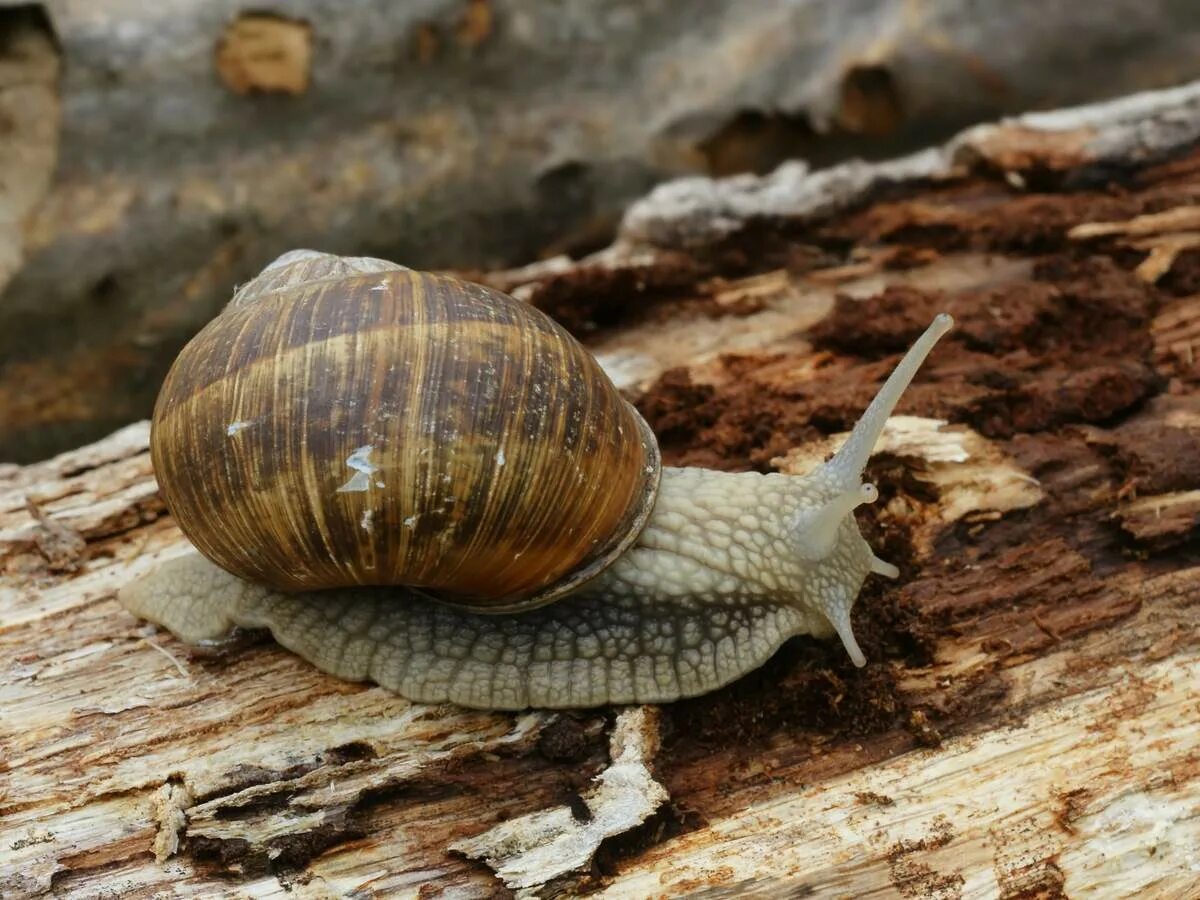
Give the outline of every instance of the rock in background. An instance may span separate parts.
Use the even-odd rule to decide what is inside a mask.
[[[164,371],[180,345],[219,309],[232,290],[278,252],[301,245],[388,257],[421,267],[493,267],[606,244],[624,205],[665,176],[763,171],[796,156],[822,165],[852,155],[887,156],[936,139],[973,120],[1177,83],[1200,75],[1200,8],[1186,0],[1123,0],[1086,7],[1020,0],[1003,4],[893,0],[739,3],[734,0],[697,0],[686,6],[625,0],[601,4],[539,0],[425,0],[421,2],[302,0],[248,6],[226,0],[0,3],[0,459],[33,460],[147,414]]]

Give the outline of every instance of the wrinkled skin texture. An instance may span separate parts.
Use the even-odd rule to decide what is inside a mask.
[[[840,519],[832,552],[814,566],[799,556],[788,511],[811,506],[813,482],[785,475],[731,474],[692,469],[665,470],[656,514],[633,549],[581,593],[525,614],[484,616],[441,606],[402,589],[364,588],[287,595],[235,578],[195,553],[172,560],[127,590],[121,598],[133,612],[163,624],[188,643],[219,641],[235,627],[269,629],[278,641],[339,678],[374,681],[411,699],[486,708],[571,707],[670,700],[709,691],[762,664],[790,636],[806,633],[829,637],[833,620],[848,621],[849,610],[873,559],[851,516]],[[759,508],[767,514],[738,513]]]
[[[869,572],[896,577],[896,568],[876,558],[858,531],[852,510],[878,496],[873,486],[861,484],[861,473],[888,415],[933,345],[953,324],[948,316],[939,316],[897,367],[835,457],[805,476],[666,469],[653,515],[635,545],[600,576],[574,595],[526,613],[484,616],[439,605],[401,587],[344,589],[288,595],[235,578],[195,553],[170,561],[123,590],[121,600],[135,614],[160,623],[188,643],[220,642],[236,627],[269,629],[278,641],[326,671],[350,680],[372,680],[413,700],[500,709],[582,707],[612,703],[661,702],[708,692],[763,664],[785,639],[798,634],[838,635],[857,666],[866,664],[850,630],[850,609]]]

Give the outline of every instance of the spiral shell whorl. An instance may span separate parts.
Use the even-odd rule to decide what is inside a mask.
[[[227,308],[243,306],[273,295],[283,294],[320,282],[331,281],[350,276],[393,271],[411,271],[404,267],[386,260],[370,257],[342,257],[306,249],[298,249],[283,254],[270,263],[253,279],[236,290]]]

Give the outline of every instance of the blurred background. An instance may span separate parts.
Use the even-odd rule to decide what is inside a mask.
[[[248,6],[226,0],[54,0],[38,4],[0,1],[0,460],[28,462],[82,443],[149,414],[159,383],[179,347],[220,309],[233,290],[279,253],[298,246],[388,258],[413,267],[475,271],[516,266],[558,255],[579,257],[609,244],[629,203],[672,176],[764,173],[793,158],[820,168],[853,157],[880,160],[936,143],[973,122],[1178,84],[1200,77],[1200,4],[1192,0],[1112,0],[1087,4],[1046,0],[693,0],[671,3],[652,0],[297,0]]]

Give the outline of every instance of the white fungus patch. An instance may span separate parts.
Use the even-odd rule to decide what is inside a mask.
[[[246,428],[248,428],[253,423],[249,421],[237,421],[229,424],[226,430],[227,436],[234,436]]]
[[[506,461],[505,454],[503,448],[500,448],[497,452],[495,456],[496,465],[499,467],[503,467]]]
[[[362,529],[369,534],[373,531],[373,510],[368,509],[363,512],[360,522]]]
[[[366,445],[356,449],[346,460],[346,465],[355,472],[348,481],[337,489],[337,492],[360,492],[368,490],[372,483],[372,475],[378,471],[378,467],[371,463],[369,458],[373,449],[373,445]],[[374,480],[375,487],[383,487],[383,481]]]

